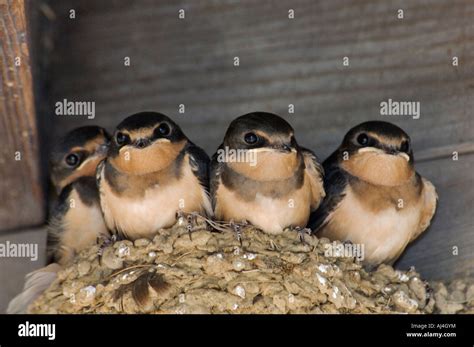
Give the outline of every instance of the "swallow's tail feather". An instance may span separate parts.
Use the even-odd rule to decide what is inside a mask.
[[[45,267],[29,273],[25,276],[25,284],[22,292],[10,301],[7,310],[7,314],[23,314],[27,313],[28,308],[52,283],[57,278],[57,274],[61,267],[61,266],[55,263],[53,263]]]

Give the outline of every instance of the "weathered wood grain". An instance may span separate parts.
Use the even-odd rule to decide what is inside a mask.
[[[160,110],[177,118],[192,138],[209,151],[213,151],[219,143],[230,120],[243,113],[255,110],[265,110],[285,115],[295,127],[301,143],[313,149],[323,158],[339,143],[342,133],[356,123],[369,119],[388,119],[402,126],[413,136],[415,149],[421,150],[473,140],[471,111],[474,107],[474,2],[465,0],[444,1],[440,0],[394,1],[317,1],[301,0],[292,2],[272,1],[178,1],[142,2],[53,1],[52,6],[57,18],[57,36],[52,73],[53,85],[51,104],[61,99],[96,101],[98,117],[95,121],[113,128],[127,114],[146,109]],[[415,120],[402,116],[380,117],[379,103],[387,98],[421,102],[421,119]],[[57,117],[56,134],[86,121],[81,117]],[[186,9],[186,20],[178,20],[179,8]],[[398,8],[404,8],[405,18],[400,20],[396,18]],[[177,106],[182,103],[186,105],[186,114],[179,115]],[[125,56],[130,56],[132,65],[126,68],[122,62]],[[350,57],[350,67],[342,67],[343,56]],[[295,114],[288,115],[287,108],[290,103],[295,104]],[[295,9],[295,19],[288,20],[288,8]],[[454,68],[451,63],[454,55],[458,56],[460,65]],[[240,56],[240,67],[233,67],[234,56]],[[76,19],[69,19],[69,9],[76,9]]]
[[[0,230],[36,225],[42,223],[44,219],[44,206],[39,167],[38,148],[38,138],[37,134],[31,70],[27,40],[27,35],[24,2],[19,0],[0,1],[0,179]]]
[[[416,161],[417,163],[425,161],[433,160],[442,158],[453,157],[454,154],[461,155],[470,154],[474,153],[474,142],[467,142],[465,143],[457,143],[445,146],[436,147],[427,149],[423,151],[417,151],[416,156]]]
[[[474,217],[472,213],[474,209],[474,177],[472,173],[474,166],[474,154],[459,156],[458,162],[449,158],[420,163],[417,167],[417,171],[432,182],[436,187],[439,197],[437,212],[430,228],[417,240],[410,246],[396,265],[401,268],[406,269],[413,265],[427,278],[434,279],[453,279],[468,276],[474,276]]]

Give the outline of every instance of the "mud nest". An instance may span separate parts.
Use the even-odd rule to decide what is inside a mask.
[[[438,282],[431,287],[413,269],[403,272],[383,264],[372,272],[367,272],[356,259],[347,257],[325,257],[325,246],[330,240],[288,230],[279,236],[267,235],[252,227],[245,227],[240,239],[230,227],[221,227],[219,231],[210,231],[204,220],[199,219],[191,232],[181,222],[169,229],[160,230],[153,240],[141,239],[135,241],[121,240],[107,246],[96,246],[79,254],[72,265],[60,272],[50,287],[28,310],[32,313],[259,313],[442,313],[474,312],[474,285],[459,281],[447,286]]]

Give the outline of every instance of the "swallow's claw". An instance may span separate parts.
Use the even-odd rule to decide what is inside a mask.
[[[235,234],[237,239],[239,242],[241,247],[243,246],[242,237],[242,230],[241,225],[237,224],[232,220],[230,222],[230,226],[233,230]]]

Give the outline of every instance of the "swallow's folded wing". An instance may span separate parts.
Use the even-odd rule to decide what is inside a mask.
[[[428,228],[433,217],[435,213],[437,204],[438,196],[436,190],[434,186],[431,182],[424,178],[422,178],[423,189],[422,190],[423,207],[419,226],[412,236],[410,242],[414,240],[423,232]]]
[[[314,210],[318,208],[326,194],[324,188],[324,170],[322,166],[319,162],[315,154],[311,151],[305,148],[301,148],[304,160],[305,166],[305,178],[309,179],[310,184],[311,188],[312,197],[311,202],[311,210]]]

